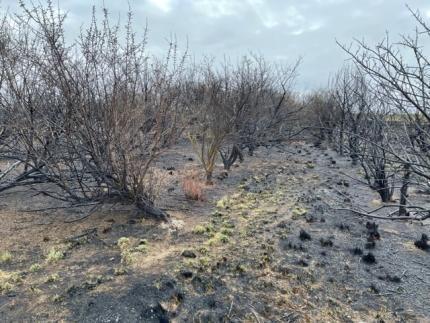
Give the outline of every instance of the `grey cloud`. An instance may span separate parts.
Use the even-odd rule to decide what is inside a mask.
[[[150,31],[150,44],[154,49],[166,47],[166,38],[174,34],[183,45],[188,37],[190,50],[198,57],[206,54],[222,58],[225,55],[232,57],[240,56],[250,51],[260,53],[273,60],[279,59],[293,62],[299,55],[304,57],[298,82],[301,89],[306,90],[326,85],[328,76],[341,66],[346,57],[336,44],[335,39],[347,44],[354,38],[364,39],[370,43],[375,43],[383,38],[387,30],[394,36],[413,31],[415,24],[407,10],[405,2],[396,0],[223,0],[104,0],[113,17],[125,17],[129,2],[134,12],[136,22],[142,30],[147,19]],[[76,34],[83,23],[87,22],[91,12],[91,6],[102,7],[102,0],[59,0],[60,8],[69,13],[68,27],[70,36]],[[407,2],[411,8],[420,10],[430,18],[430,3],[425,0],[411,0]],[[0,9],[4,11],[8,7],[15,11],[17,0],[0,0]]]

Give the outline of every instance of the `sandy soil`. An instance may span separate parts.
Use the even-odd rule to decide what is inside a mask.
[[[164,183],[160,203],[171,215],[171,223],[163,223],[143,217],[130,207],[123,205],[104,206],[85,217],[92,208],[34,210],[54,206],[51,202],[31,189],[10,191],[0,196],[0,322],[425,322],[430,322],[430,253],[416,248],[414,242],[424,233],[429,234],[429,222],[375,220],[381,238],[368,245],[370,232],[366,225],[369,220],[336,208],[359,208],[370,210],[379,206],[376,193],[351,178],[360,178],[360,169],[352,167],[346,158],[339,158],[333,151],[313,147],[305,142],[295,142],[258,150],[255,155],[232,169],[227,178],[221,177],[221,164],[217,167],[215,185],[206,188],[204,202],[187,201],[180,187],[181,178],[189,171],[200,169],[190,147],[184,143],[171,150],[158,162]],[[430,206],[430,196],[417,194],[410,195],[419,205]],[[388,210],[382,209],[375,214],[384,215]]]

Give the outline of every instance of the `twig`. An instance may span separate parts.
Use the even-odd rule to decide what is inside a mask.
[[[227,318],[231,319],[231,315],[230,317],[233,308],[234,302],[234,297],[231,302],[231,303],[228,314],[227,313]]]
[[[255,317],[258,323],[262,323],[261,322],[259,318],[258,315],[255,310],[251,307],[251,311],[252,313]]]
[[[93,228],[88,230],[83,233],[70,237],[66,238],[65,241],[69,242],[73,242],[73,241],[81,238],[92,234],[97,232],[97,228]]]
[[[88,213],[82,217],[76,219],[63,221],[66,223],[72,223],[80,221],[85,219],[92,215],[94,210],[100,205],[100,203],[96,203],[98,204],[94,205]]]
[[[27,213],[38,212],[42,212],[51,210],[64,209],[69,209],[83,207],[89,206],[98,205],[101,203],[99,202],[95,202],[91,203],[75,204],[74,205],[62,206],[50,207],[38,209],[22,210],[17,210],[20,212]]]
[[[0,180],[4,178],[7,174],[13,170],[23,162],[20,161],[18,161],[13,164],[0,175]]]
[[[374,213],[384,208],[398,208],[402,206],[404,206],[408,208],[409,209],[420,209],[425,211],[424,208],[423,208],[419,206],[409,205],[410,206],[398,204],[385,204],[381,206],[368,212],[369,214]],[[389,214],[393,214],[398,211],[395,211]]]
[[[382,216],[372,215],[368,213],[361,212],[353,209],[345,208],[333,208],[334,210],[341,211],[348,211],[360,216],[371,218],[386,220],[409,220],[422,221],[428,218],[429,216],[418,218],[420,217],[410,217],[406,216],[398,217],[392,217]]]

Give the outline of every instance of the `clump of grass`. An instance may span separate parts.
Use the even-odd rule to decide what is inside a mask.
[[[7,281],[0,281],[0,294],[7,292],[8,292],[13,289],[14,286],[12,284]]]
[[[64,252],[54,247],[50,249],[47,255],[46,260],[49,263],[55,263],[63,259],[64,259]]]
[[[199,247],[197,250],[202,254],[207,254],[209,253],[209,249],[207,247],[203,246]]]
[[[202,234],[206,233],[206,227],[205,227],[201,225],[197,225],[193,228],[192,232],[195,234]]]
[[[0,294],[3,293],[11,291],[14,287],[18,283],[22,282],[22,278],[20,274],[16,272],[9,272],[1,271],[0,269]]]
[[[135,259],[134,258],[134,257],[130,251],[126,251],[121,253],[121,264],[126,265],[124,266],[131,265]]]
[[[122,237],[118,240],[117,244],[120,250],[121,254],[121,264],[124,266],[130,265],[134,261],[134,257],[131,251],[131,240],[126,237]]]
[[[204,267],[206,267],[210,264],[211,260],[211,258],[204,256],[206,257],[200,257],[198,260],[200,265]]]
[[[217,201],[216,206],[217,208],[222,209],[227,209],[229,206],[229,202],[228,197],[225,197],[221,198],[221,199]]]
[[[32,264],[29,269],[30,272],[36,272],[40,270],[42,268],[40,264],[36,263],[34,264]]]
[[[240,274],[242,274],[246,272],[247,270],[246,266],[242,264],[238,264],[235,269],[235,273],[236,272]]]
[[[299,207],[295,207],[292,212],[292,219],[295,220],[307,214],[307,210],[304,208]]]
[[[52,301],[52,302],[56,303],[60,303],[64,301],[64,296],[58,294],[54,294],[56,295],[53,295],[51,299]]]
[[[30,285],[28,289],[28,291],[35,294],[40,295],[42,294],[42,290],[36,287],[36,285]]]
[[[186,198],[190,200],[200,201],[204,201],[204,191],[205,187],[200,181],[195,178],[191,177],[187,177],[189,178],[184,178],[182,182],[182,189]]]
[[[13,257],[11,253],[8,251],[0,251],[0,264],[9,263],[11,262]]]
[[[213,212],[212,215],[214,217],[223,217],[225,214],[217,210],[218,211]]]
[[[314,169],[315,168],[315,164],[311,163],[313,162],[308,162],[307,164],[306,162],[306,167],[310,169]]]
[[[131,244],[131,242],[129,238],[125,237],[122,237],[118,239],[117,244],[121,251],[122,251],[129,248]]]
[[[225,221],[224,220],[223,225],[226,229],[227,228],[231,229],[235,228],[235,224],[233,222]]]
[[[226,235],[220,232],[217,232],[212,238],[206,241],[206,244],[210,246],[217,245],[221,243],[225,243],[224,244],[229,242],[229,237]]]
[[[212,224],[208,224],[204,226],[202,225],[197,225],[193,228],[192,232],[195,234],[204,235],[202,234],[208,233],[208,234],[213,232],[214,230],[214,226]]]
[[[57,273],[56,273],[49,275],[46,279],[46,283],[53,283],[59,280],[60,278],[59,274]]]
[[[148,245],[144,244],[139,244],[138,246],[134,248],[135,253],[136,252],[145,253],[148,251]]]
[[[223,227],[225,228],[221,228],[220,233],[226,236],[232,236],[233,234],[233,230],[231,228]]]
[[[127,274],[127,272],[128,272],[126,268],[122,266],[118,267],[114,269],[114,274],[115,276],[119,276]]]

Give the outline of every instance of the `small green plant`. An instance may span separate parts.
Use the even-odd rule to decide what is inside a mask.
[[[206,241],[206,244],[210,246],[217,245],[221,243],[228,243],[229,241],[229,237],[224,234],[220,233],[222,232],[217,232],[212,238]]]
[[[40,295],[43,293],[41,289],[37,288],[36,285],[30,285],[28,289],[28,291],[35,294]]]
[[[121,264],[125,266],[129,265],[134,261],[134,257],[131,251],[131,240],[126,237],[122,237],[118,240],[117,244],[120,249],[121,255]],[[146,247],[144,244],[142,246]]]
[[[6,281],[2,282],[1,280],[0,282],[0,294],[6,292],[8,292],[13,289],[14,286],[10,283]]]
[[[49,263],[55,263],[63,259],[64,259],[64,252],[54,247],[50,249],[46,258],[46,261]]]
[[[42,268],[40,264],[36,263],[34,264],[32,264],[29,269],[31,273],[32,272],[36,272],[40,270]]]
[[[52,296],[52,301],[55,303],[60,303],[64,301],[64,296],[56,294]]]
[[[232,236],[233,234],[233,230],[229,228],[222,228],[220,231],[220,233],[226,236]]]
[[[14,288],[15,284],[22,282],[22,277],[20,273],[14,272],[9,272],[1,271],[0,269],[0,294],[6,292],[8,292]]]
[[[121,266],[114,269],[114,274],[115,276],[119,276],[127,274],[128,271],[127,270],[124,266]]]
[[[306,165],[307,168],[311,169],[315,168],[315,166],[312,162],[308,162]]]
[[[1,251],[0,254],[0,263],[10,263],[13,257],[11,253],[8,251]]]
[[[134,249],[135,252],[146,253],[148,250],[148,246],[144,244],[140,244],[142,245],[139,245],[136,247]]]
[[[135,259],[134,255],[128,250],[121,253],[121,263],[124,265],[131,265]]]
[[[229,242],[229,238],[225,235],[221,233],[218,237],[220,242],[225,243]]]
[[[122,251],[129,248],[131,244],[130,239],[126,237],[122,237],[118,239],[117,244],[121,251]]]
[[[299,207],[295,207],[292,212],[292,219],[295,220],[296,220],[301,217],[307,214],[307,210],[304,208]]]
[[[225,197],[221,198],[221,199],[217,201],[216,206],[217,208],[222,209],[227,209],[229,206],[229,202],[228,197]]]
[[[207,247],[203,246],[202,246],[198,248],[198,251],[202,254],[207,254],[209,253],[209,249]]]
[[[199,260],[200,265],[204,267],[206,267],[210,264],[211,260],[211,258],[207,257],[200,257]]]
[[[238,264],[235,269],[235,273],[236,272],[240,274],[242,274],[246,272],[247,270],[246,266],[242,264]]]
[[[215,217],[222,217],[226,214],[223,214],[223,213],[219,211],[216,211],[212,213],[212,216]]]
[[[206,233],[206,227],[205,227],[201,225],[197,225],[193,228],[192,232],[195,234],[201,234],[199,235]]]
[[[58,273],[54,273],[54,274],[49,275],[46,280],[46,283],[53,283],[59,280],[60,278],[59,274]]]

